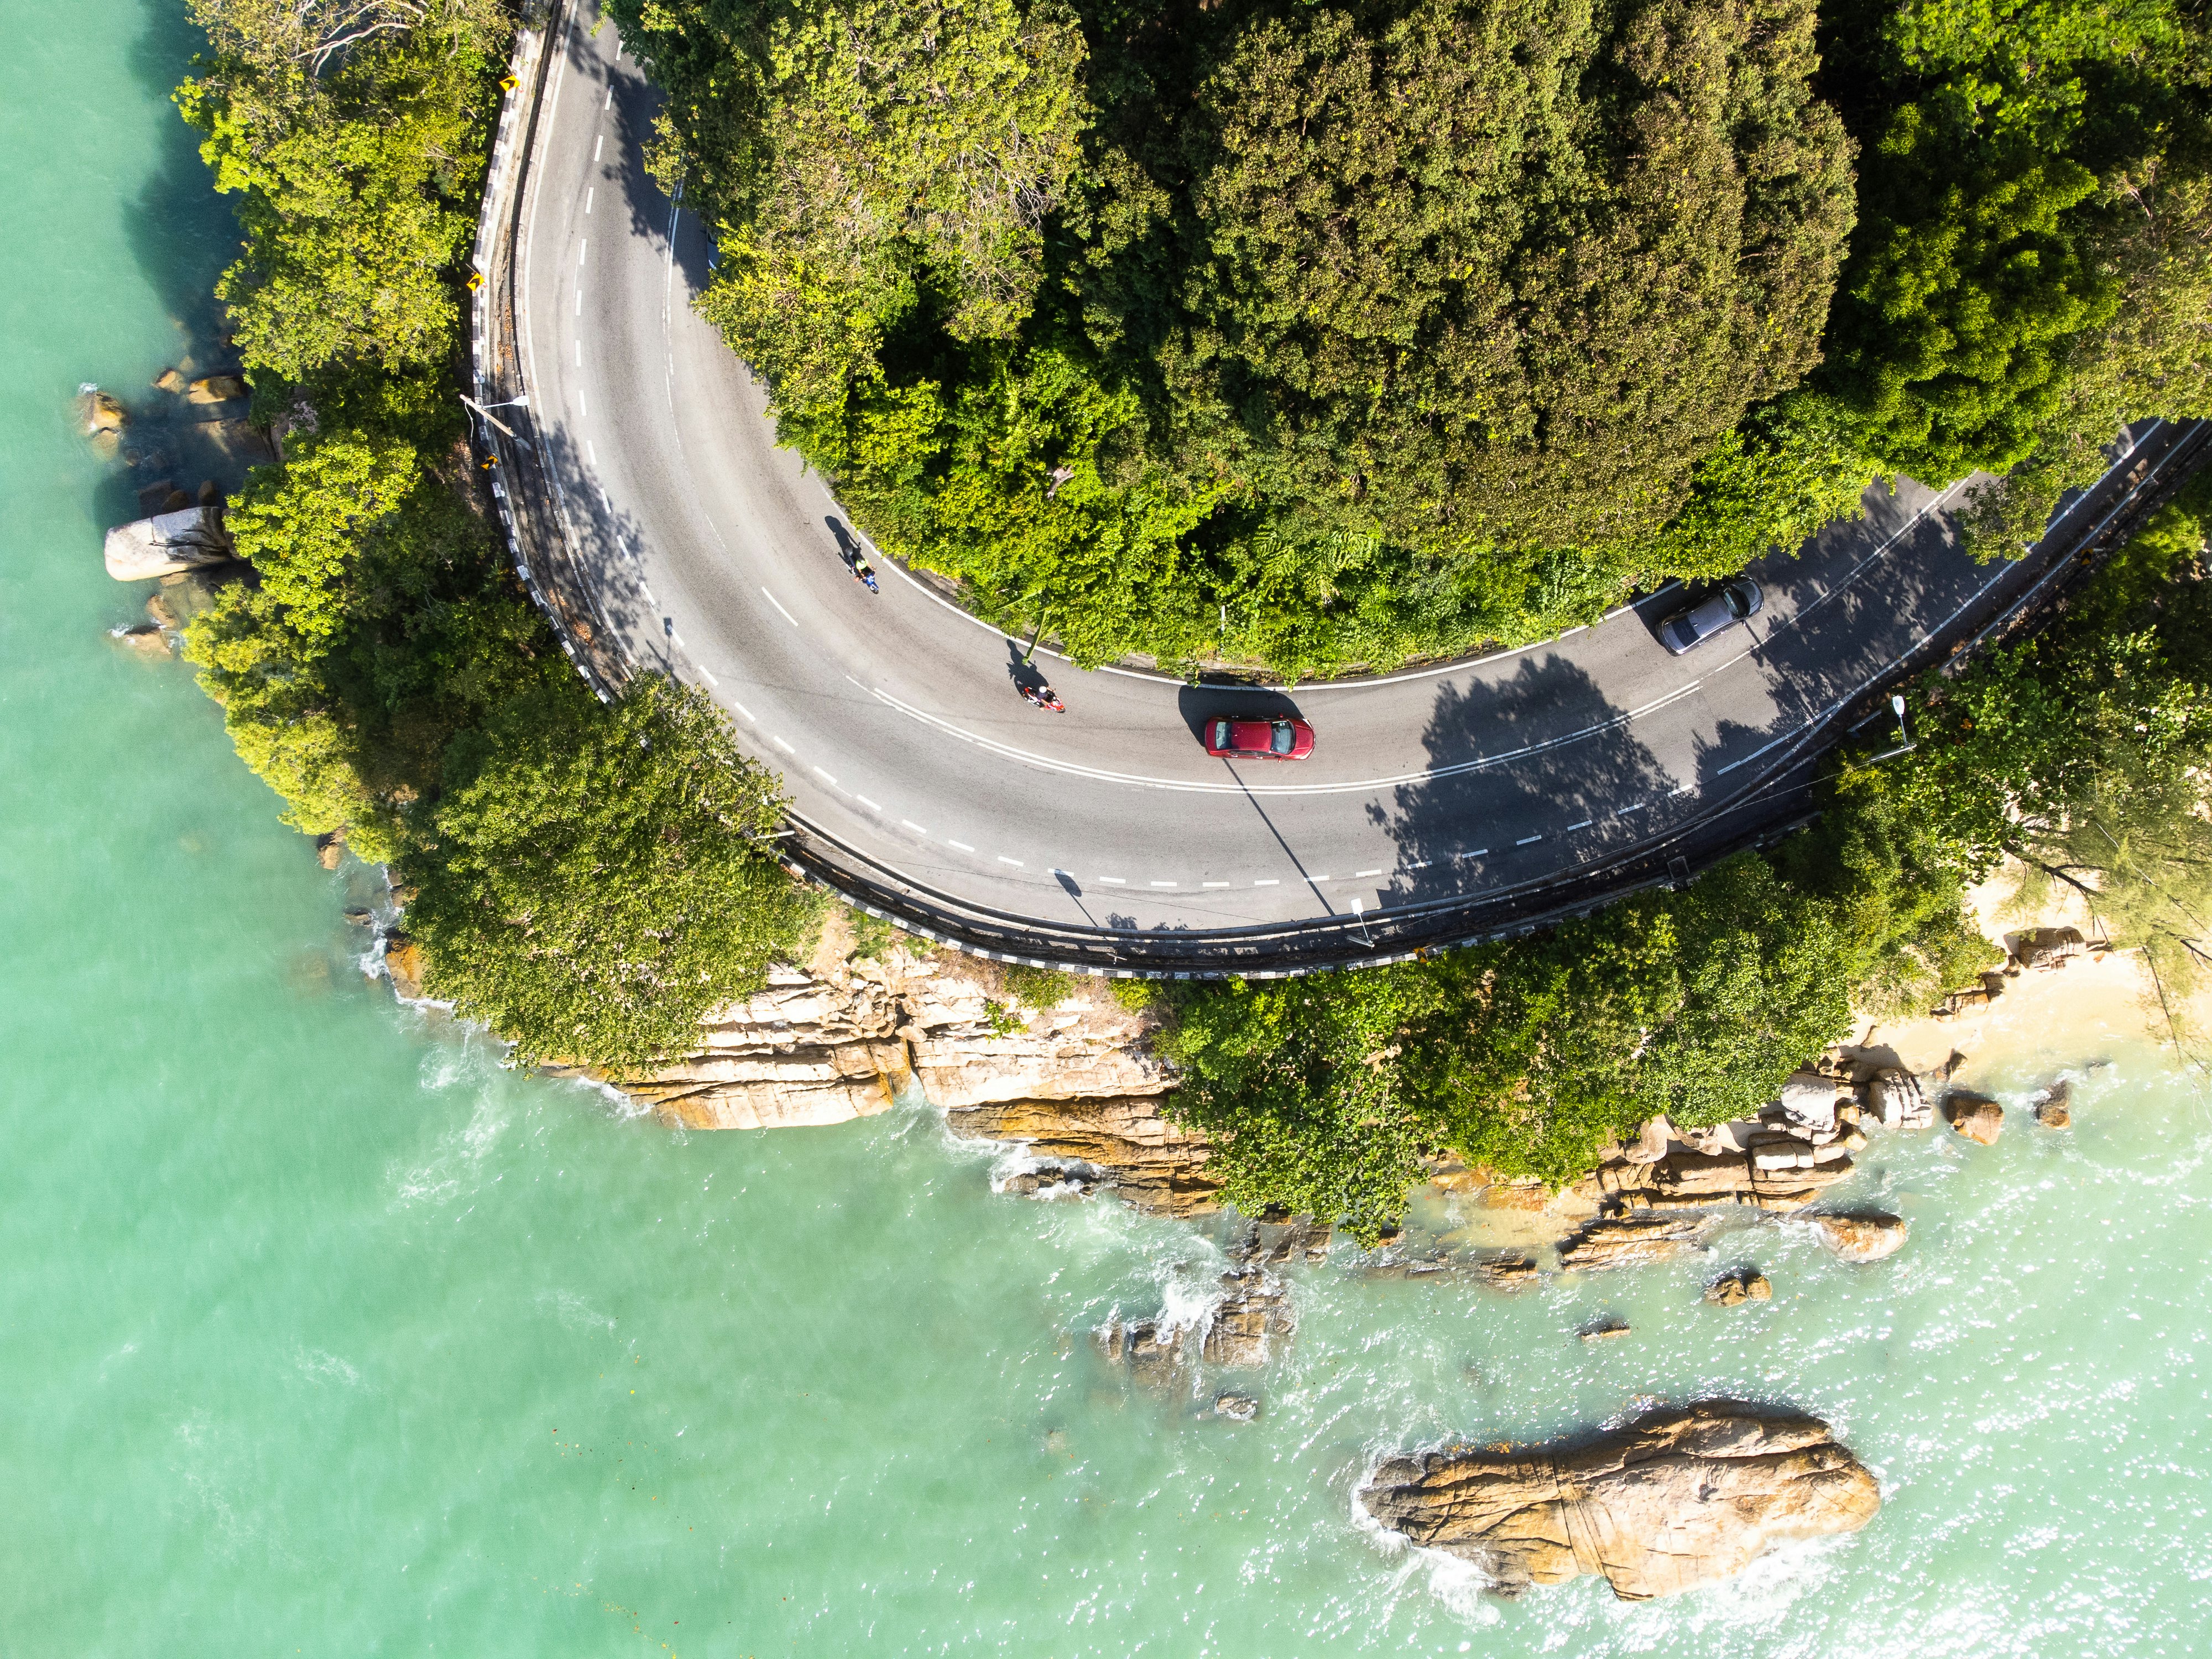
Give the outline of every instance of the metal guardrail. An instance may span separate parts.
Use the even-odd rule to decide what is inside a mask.
[[[1121,978],[1269,978],[1392,963],[1529,933],[1661,887],[1679,887],[1736,852],[1771,844],[1812,820],[1816,759],[1893,688],[1944,659],[1959,661],[1992,640],[2010,636],[2062,590],[2096,568],[2212,453],[2212,422],[2194,422],[2155,464],[2146,458],[2119,501],[2083,536],[2055,549],[2047,537],[2029,553],[2048,565],[2021,595],[1954,647],[1943,648],[1974,602],[1774,748],[1773,757],[1696,822],[1634,843],[1582,867],[1479,895],[1455,896],[1367,914],[1209,932],[1070,928],[991,908],[918,883],[793,812],[787,869],[823,885],[852,907],[930,940],[988,959]],[[517,345],[515,259],[545,85],[571,16],[567,0],[551,0],[518,34],[473,253],[472,373],[478,403],[495,406],[529,395]],[[480,435],[498,473],[492,488],[516,573],[586,684],[605,701],[628,679],[630,666],[597,632],[567,587],[578,568],[568,532],[562,490],[538,446],[518,432],[503,435],[479,416]],[[2131,451],[2083,493],[2092,495],[2130,464]]]

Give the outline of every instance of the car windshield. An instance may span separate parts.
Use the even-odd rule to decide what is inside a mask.
[[[1213,745],[1218,750],[1230,748],[1230,723],[1225,720],[1216,720],[1213,728]]]
[[[1294,740],[1293,728],[1288,721],[1278,720],[1273,724],[1271,743],[1273,752],[1282,755],[1289,754],[1292,750]]]

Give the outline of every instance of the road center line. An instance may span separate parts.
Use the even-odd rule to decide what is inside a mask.
[[[580,270],[583,268],[586,261],[586,255],[588,244],[587,239],[580,239],[578,264]]]
[[[757,722],[757,718],[752,712],[733,698],[731,702],[731,705],[749,721]]]
[[[1591,827],[1594,820],[1587,818],[1576,823],[1571,824],[1566,827],[1566,832],[1571,833]]]
[[[1232,884],[1224,881],[1207,881],[1201,884],[1202,887],[1208,889],[1218,889],[1230,887]]]
[[[818,765],[814,765],[811,769],[834,787],[837,786],[837,780]]]
[[[1097,878],[1101,884],[1125,885],[1128,884],[1126,878],[1103,876]]]
[[[605,135],[601,133],[595,143],[593,159],[595,164],[600,160],[604,147]]]
[[[1535,843],[1543,838],[1540,835],[1518,839],[1514,844],[1517,847],[1524,846]]]

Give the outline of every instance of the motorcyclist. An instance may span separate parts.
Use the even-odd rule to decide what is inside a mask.
[[[856,556],[853,567],[853,571],[857,580],[860,581],[872,592],[880,592],[875,574],[864,556]]]
[[[1064,706],[1048,684],[1034,688],[1022,684],[1019,688],[1024,698],[1036,707],[1054,712],[1064,712]]]

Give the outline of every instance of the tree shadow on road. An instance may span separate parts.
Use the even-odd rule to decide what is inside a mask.
[[[1539,877],[1644,837],[1653,818],[1664,818],[1674,781],[1583,668],[1559,655],[1525,659],[1510,679],[1440,687],[1423,734],[1430,775],[1395,788],[1393,809],[1371,805],[1370,815],[1397,843],[1400,866],[1379,900],[1386,907],[1443,899]],[[1577,722],[1562,729],[1560,709],[1577,711]]]

